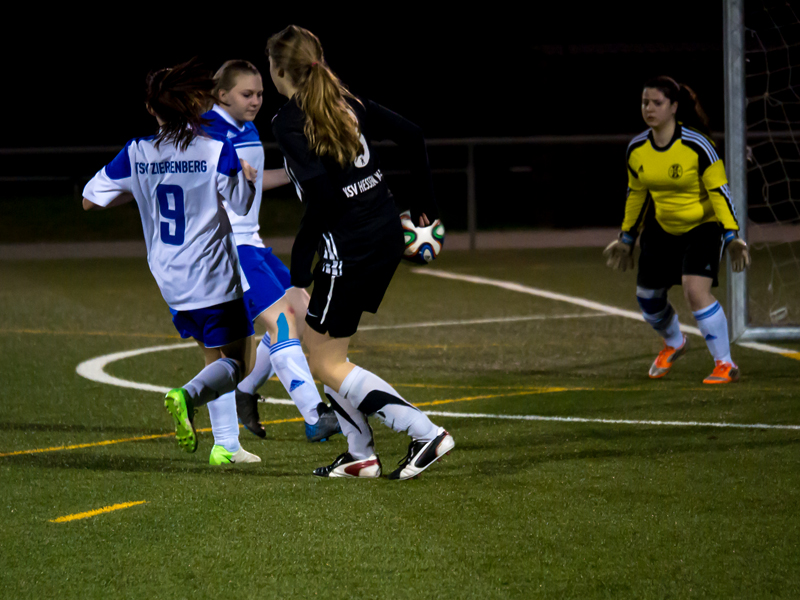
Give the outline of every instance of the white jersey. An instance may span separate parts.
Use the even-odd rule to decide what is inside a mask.
[[[230,223],[222,203],[226,201],[231,210],[240,215],[246,214],[250,208],[254,194],[253,185],[245,179],[237,154],[230,142],[197,135],[184,152],[164,142],[157,148],[153,137],[130,140],[117,157],[94,176],[84,189],[83,196],[94,204],[106,207],[121,193],[131,192],[138,204],[147,250],[149,267],[167,304],[174,310],[190,310],[208,307],[242,297],[244,292],[237,253]]]
[[[226,206],[237,244],[264,247],[263,242],[259,235],[259,215],[262,196],[262,184],[265,159],[263,147],[257,130],[252,122],[246,122],[241,127],[221,106],[216,105],[202,117],[210,124],[203,126],[206,133],[219,140],[229,140],[233,145],[239,157],[248,162],[258,173],[255,196],[251,210],[244,216],[236,214],[226,202]]]

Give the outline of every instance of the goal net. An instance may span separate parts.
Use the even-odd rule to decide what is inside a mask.
[[[748,0],[742,5],[742,0],[726,0],[726,94],[740,94],[742,103],[743,124],[737,129],[735,122],[726,127],[726,149],[732,153],[729,171],[739,170],[742,177],[736,199],[738,217],[750,246],[753,264],[746,274],[729,274],[729,295],[736,318],[732,319],[733,336],[740,339],[800,339],[800,24],[798,2],[783,0]],[[727,121],[736,121],[737,109],[735,99],[727,100]],[[737,52],[741,63],[736,64]]]

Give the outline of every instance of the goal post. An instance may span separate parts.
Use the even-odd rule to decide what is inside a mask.
[[[725,151],[729,185],[742,236],[749,244],[754,257],[753,266],[741,273],[733,273],[729,258],[727,262],[727,283],[730,339],[740,341],[800,339],[800,245],[795,233],[800,227],[800,218],[793,218],[800,203],[800,181],[792,185],[791,165],[800,149],[800,127],[795,130],[789,112],[782,106],[780,112],[787,117],[785,123],[772,119],[769,113],[786,99],[773,89],[779,77],[770,78],[768,53],[776,50],[759,43],[763,56],[756,65],[749,62],[746,35],[759,40],[759,31],[747,30],[745,0],[723,0],[724,83],[725,93]],[[789,70],[787,89],[793,93],[792,62],[800,57],[800,37],[794,47],[778,30],[780,41],[785,44],[786,66],[781,62],[780,71]],[[751,164],[752,177],[764,177],[760,188],[765,198],[748,198],[748,160]],[[757,206],[761,217],[768,215],[775,221],[764,228],[750,225],[752,206]],[[755,102],[764,102],[763,119],[760,112],[748,122],[750,109],[762,110]],[[753,76],[753,82],[764,88],[748,91],[748,79]],[[769,232],[757,240],[754,234],[756,228]],[[759,142],[748,148],[748,135]],[[776,166],[784,168],[771,182]],[[755,95],[752,106],[748,106],[748,94]],[[753,303],[760,309],[754,319]],[[764,72],[749,73],[748,68],[758,71],[763,66]],[[781,158],[780,152],[792,154],[786,159]],[[793,66],[800,71],[800,61]],[[746,0],[755,3],[763,0]]]

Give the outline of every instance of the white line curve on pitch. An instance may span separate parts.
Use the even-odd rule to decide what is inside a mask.
[[[93,358],[79,364],[76,368],[77,374],[91,381],[126,388],[165,394],[172,388],[122,379],[108,374],[104,369],[111,363],[144,354],[197,347],[195,342],[184,342],[175,344],[161,345],[110,354]],[[608,315],[601,312],[560,315],[528,315],[524,316],[483,319],[413,323],[409,323],[381,326],[377,325],[360,327],[360,331],[383,330],[462,325],[500,323],[537,320],[604,317]],[[265,402],[277,404],[294,404],[291,400],[272,398],[264,398]]]
[[[196,342],[194,342],[155,346],[101,356],[80,363],[76,368],[76,373],[86,379],[100,383],[126,388],[165,394],[172,388],[127,380],[112,376],[105,372],[105,367],[109,364],[121,360],[144,354],[196,347]],[[276,404],[295,404],[290,400],[285,400],[274,398],[267,398],[263,400]]]
[[[699,422],[644,420],[610,419],[530,415],[512,415],[446,412],[442,411],[423,411],[426,415],[459,418],[480,418],[506,420],[546,421],[556,422],[634,425],[665,426],[752,429],[800,430],[800,425],[752,424],[729,423],[723,422]]]
[[[197,346],[195,342],[183,343],[148,347],[130,351],[114,353],[90,359],[79,364],[76,368],[76,373],[81,376],[92,381],[122,387],[166,394],[171,388],[144,383],[134,382],[109,375],[104,369],[110,363],[140,355],[156,352],[188,348]]]
[[[612,315],[644,322],[643,316],[638,312],[623,309],[578,297],[553,292],[508,281],[421,268],[416,268],[411,271],[416,274],[425,275],[446,279],[461,281],[482,285],[487,285],[526,294],[571,304]],[[735,342],[737,345],[751,349],[788,356],[796,353],[795,351],[766,344],[754,342]],[[702,336],[697,327],[680,324],[681,331],[695,335]]]

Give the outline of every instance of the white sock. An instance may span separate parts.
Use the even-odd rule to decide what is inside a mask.
[[[714,303],[698,311],[693,312],[699,329],[705,339],[710,352],[715,360],[732,363],[728,333],[728,326],[726,317],[724,311],[719,303],[715,301]]]
[[[677,313],[673,312],[672,317],[667,327],[657,331],[664,339],[667,345],[674,348],[679,348],[683,343],[683,334],[680,329],[680,325]]]
[[[250,394],[255,394],[258,389],[271,377],[274,372],[271,364],[270,353],[270,337],[268,333],[265,333],[257,348],[257,354],[254,367],[250,374],[239,383],[238,388],[243,392]]]
[[[376,414],[384,424],[398,432],[409,434],[414,441],[429,441],[435,438],[438,433],[438,427],[431,422],[429,418],[418,409],[406,401],[387,383],[372,373],[356,366],[345,379],[339,391],[339,396],[346,398],[356,408],[366,415]]]
[[[318,404],[322,402],[310,371],[306,357],[303,353],[300,341],[296,339],[287,339],[287,340],[273,344],[270,351],[270,357],[272,365],[277,375],[307,423],[312,425],[317,423],[319,419],[317,408]]]
[[[188,383],[183,386],[192,399],[194,406],[199,407],[234,389],[241,378],[242,366],[238,361],[230,358],[221,358],[207,366]]]
[[[228,451],[234,453],[239,450],[240,446],[239,441],[239,429],[234,392],[228,392],[215,400],[208,402],[208,407],[215,444],[223,447]]]
[[[348,451],[355,459],[362,460],[366,459],[375,453],[374,446],[373,433],[365,415],[352,406],[351,402],[341,396],[328,386],[324,386],[324,392],[329,399],[342,429],[342,433],[346,436],[348,444]]]

